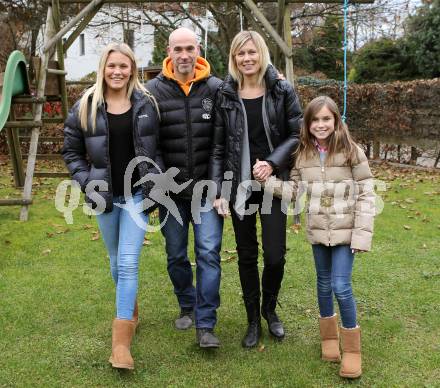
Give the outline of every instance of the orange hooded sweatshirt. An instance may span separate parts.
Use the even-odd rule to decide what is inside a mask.
[[[194,78],[184,83],[180,81],[175,77],[173,69],[173,65],[170,57],[165,58],[163,62],[163,67],[162,71],[165,77],[176,81],[181,88],[188,97],[193,83],[206,78],[210,75],[210,66],[208,62],[203,58],[199,56],[196,60],[195,69],[195,74]]]

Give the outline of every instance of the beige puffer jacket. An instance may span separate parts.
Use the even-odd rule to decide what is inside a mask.
[[[272,177],[265,182],[265,190],[272,191],[274,196],[297,199],[296,208],[301,208],[300,201],[302,194],[306,193],[307,197],[306,207],[307,229],[307,236],[310,243],[331,246],[346,244],[350,244],[351,248],[369,252],[371,248],[375,210],[375,199],[373,177],[366,157],[361,148],[357,146],[357,159],[350,167],[343,154],[336,154],[328,165],[321,163],[318,151],[310,159],[297,161],[296,166],[290,171],[290,182],[283,182]]]

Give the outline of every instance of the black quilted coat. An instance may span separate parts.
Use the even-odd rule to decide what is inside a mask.
[[[111,170],[109,151],[109,135],[107,115],[104,104],[98,107],[95,131],[84,131],[81,127],[78,114],[79,108],[79,100],[72,108],[65,122],[64,133],[64,145],[61,152],[73,180],[78,182],[84,193],[88,183],[92,180],[102,180],[108,184],[108,190],[103,190],[96,186],[86,191],[86,202],[93,206],[96,205],[91,192],[95,192],[105,199],[106,206],[105,211],[111,211],[113,207],[112,201],[113,197],[112,191]],[[136,90],[132,94],[131,100],[133,109],[133,131],[134,147],[136,156],[146,156],[156,162],[161,169],[163,167],[157,142],[159,124],[156,110],[145,94]],[[140,177],[144,176],[148,173],[157,173],[157,168],[151,163],[143,162],[137,165]],[[142,190],[144,198],[148,197],[152,183],[148,181],[142,184]]]
[[[175,167],[180,170],[175,179],[179,185],[192,179],[192,183],[177,195],[182,199],[191,199],[193,187],[196,182],[208,178],[208,168],[213,137],[213,113],[216,93],[221,82],[218,78],[212,76],[194,83],[187,97],[175,80],[166,78],[162,73],[147,83],[146,87],[154,95],[158,102],[161,116],[160,131],[160,140],[162,156],[165,168]]]
[[[278,79],[278,71],[270,64],[265,75],[266,92],[265,97],[265,109],[273,150],[265,160],[270,162],[274,167],[275,174],[282,179],[287,179],[289,171],[292,165],[292,154],[298,144],[300,127],[302,116],[299,100],[291,84],[284,80]],[[218,92],[215,109],[214,139],[211,158],[209,176],[217,185],[217,196],[219,196],[224,172],[229,171],[233,172],[231,201],[234,201],[236,191],[239,184],[241,161],[241,149],[243,130],[245,123],[244,117],[245,113],[240,102],[237,89],[237,84],[229,74]]]

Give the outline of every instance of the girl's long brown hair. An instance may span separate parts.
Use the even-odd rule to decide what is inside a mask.
[[[313,119],[323,107],[327,107],[334,116],[335,124],[335,131],[329,136],[326,163],[328,163],[336,153],[343,153],[350,165],[355,162],[357,153],[356,148],[357,146],[350,134],[347,125],[343,122],[338,108],[334,100],[327,96],[318,96],[309,103],[305,109],[303,121],[300,134],[300,145],[298,149],[297,161],[303,158],[311,158],[316,151],[315,138],[310,132],[310,127]]]

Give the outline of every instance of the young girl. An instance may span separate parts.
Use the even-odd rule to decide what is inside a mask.
[[[306,108],[300,138],[300,145],[297,151],[295,166],[289,174],[295,190],[300,182],[307,194],[308,201],[307,212],[307,236],[312,246],[317,276],[317,290],[320,315],[320,324],[322,359],[328,361],[340,361],[339,340],[337,316],[334,312],[333,293],[336,297],[342,321],[341,333],[343,355],[339,374],[344,377],[355,378],[361,376],[361,354],[360,331],[356,318],[356,303],[352,293],[351,278],[355,253],[369,251],[371,247],[375,209],[374,204],[373,180],[366,156],[359,146],[353,141],[334,101],[327,96],[319,96],[310,102]],[[281,195],[280,189],[273,188],[275,195]]]
[[[147,213],[153,209],[140,210],[138,204],[149,196],[150,186],[148,181],[134,188],[135,183],[146,174],[157,172],[152,164],[139,163],[129,180],[125,176],[126,169],[133,158],[143,156],[162,164],[156,141],[158,130],[158,117],[155,100],[139,82],[137,66],[133,52],[125,43],[111,43],[104,50],[101,56],[96,82],[73,107],[65,123],[63,156],[72,178],[79,183],[86,196],[86,202],[92,206],[96,205],[96,194],[100,195],[105,203],[104,212],[96,217],[110,258],[110,267],[116,290],[116,317],[113,321],[112,330],[112,353],[109,361],[114,368],[134,369],[134,362],[130,352],[130,346],[138,321],[137,294],[139,257],[144,239],[145,229],[137,223],[135,215],[145,223],[149,220]],[[126,197],[127,188],[133,197]],[[100,190],[95,192],[96,186]]]

